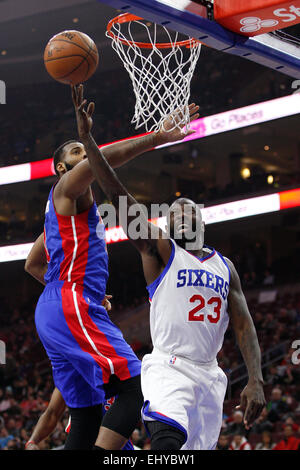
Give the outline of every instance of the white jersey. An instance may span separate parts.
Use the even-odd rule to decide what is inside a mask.
[[[168,354],[185,358],[198,363],[207,363],[215,360],[218,352],[222,346],[225,332],[227,328],[229,319],[227,311],[227,298],[229,290],[230,276],[230,270],[224,258],[215,250],[208,247],[204,247],[206,254],[202,259],[198,258],[179,246],[172,239],[172,253],[169,261],[163,272],[152,284],[147,287],[151,304],[150,311],[150,325],[152,341],[154,348]]]

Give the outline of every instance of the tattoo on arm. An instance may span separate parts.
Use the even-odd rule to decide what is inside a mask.
[[[249,378],[261,381],[263,381],[261,367],[261,354],[256,331],[252,318],[249,311],[245,297],[242,291],[240,280],[237,272],[232,262],[227,260],[230,267],[231,275],[230,287],[228,299],[229,311],[238,344],[247,367]]]

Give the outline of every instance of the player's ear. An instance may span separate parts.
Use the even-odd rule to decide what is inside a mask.
[[[67,172],[67,170],[66,166],[64,162],[58,162],[56,166],[56,170],[61,174],[63,174]]]

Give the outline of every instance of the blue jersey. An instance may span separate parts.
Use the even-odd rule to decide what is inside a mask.
[[[108,257],[106,249],[105,234],[105,228],[96,206],[95,201],[91,208],[79,214],[70,216],[59,215],[55,209],[53,198],[54,186],[50,192],[45,213],[44,236],[44,242],[48,264],[48,268],[45,278],[46,283],[58,281],[63,281],[83,286],[83,293],[88,295],[89,293],[100,301],[104,298],[108,276]]]
[[[104,225],[98,213],[95,202],[88,210],[73,216],[64,216],[57,213],[54,206],[52,189],[47,203],[44,232],[44,241],[48,264],[48,269],[45,277],[46,286],[38,301],[35,313],[35,323],[39,337],[43,344],[51,362],[54,382],[69,407],[77,408],[97,405],[104,402],[106,397],[104,384],[109,384],[111,374],[123,381],[140,374],[141,364],[131,348],[126,342],[119,328],[112,323],[102,303],[105,294],[108,275],[108,258],[104,236]]]

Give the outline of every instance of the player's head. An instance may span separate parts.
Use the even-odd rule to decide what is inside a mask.
[[[202,219],[202,214],[199,206],[192,200],[185,198],[179,198],[172,203],[167,215],[167,228],[171,238],[175,240],[178,245],[186,249],[197,250],[202,248],[204,243],[204,237],[205,225]]]
[[[75,140],[69,140],[60,146],[56,149],[53,155],[53,162],[55,171],[58,177],[61,177],[65,173],[70,170],[86,157],[86,153],[84,145],[80,142]]]

